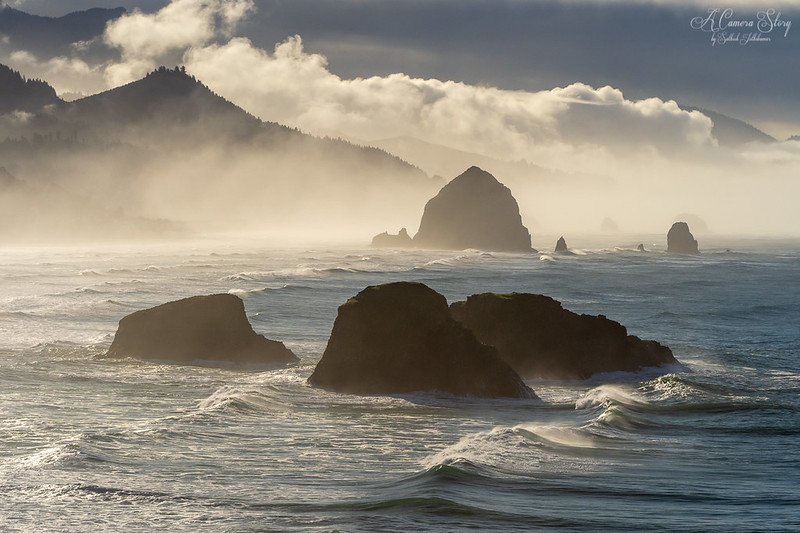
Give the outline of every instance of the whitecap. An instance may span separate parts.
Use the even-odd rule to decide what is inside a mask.
[[[620,386],[612,385],[601,385],[590,390],[575,402],[575,410],[591,409],[597,407],[608,407],[613,404],[620,404],[630,407],[643,406],[648,403],[642,398],[639,398],[634,395],[631,390]]]

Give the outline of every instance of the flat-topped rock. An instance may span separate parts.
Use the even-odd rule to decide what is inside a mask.
[[[687,222],[675,222],[670,229],[667,235],[667,250],[669,253],[684,254],[700,254],[698,243],[690,231]]]
[[[438,194],[426,204],[418,232],[413,239],[415,245],[422,248],[436,248],[460,250],[470,248],[491,251],[532,252],[530,232],[522,223],[519,207],[510,190],[489,173],[473,166],[443,187]]]
[[[580,315],[564,309],[558,301],[543,295],[513,293],[509,294],[486,293],[471,296],[465,301],[453,303],[450,311],[454,318],[472,331],[481,342],[495,347],[502,358],[507,362],[524,378],[540,377],[562,379],[585,379],[596,373],[619,371],[637,371],[643,368],[676,362],[670,349],[654,341],[645,341],[628,334],[624,326],[603,316]]]
[[[280,342],[268,339],[254,332],[246,316],[243,302],[239,297],[229,294],[216,294],[207,296],[197,296],[171,302],[152,308],[135,312],[122,318],[111,346],[104,357],[113,358],[123,358],[128,357],[152,360],[166,360],[183,363],[199,361],[212,361],[234,363],[284,364],[298,361],[297,357]]]
[[[366,288],[340,307],[325,352],[309,379],[310,384],[334,391],[361,394],[393,394],[420,391],[438,391],[462,396],[532,398],[536,396],[513,369],[500,358],[495,348],[481,344],[470,331],[451,318],[445,297],[421,283],[398,282]]]

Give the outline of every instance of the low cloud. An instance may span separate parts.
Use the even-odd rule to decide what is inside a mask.
[[[540,92],[512,91],[451,81],[413,78],[404,74],[345,80],[330,72],[325,56],[305,52],[300,36],[294,36],[277,45],[272,53],[256,48],[248,39],[236,38],[226,43],[190,49],[184,57],[188,69],[216,91],[264,119],[288,124],[308,131],[341,132],[353,138],[369,140],[398,136],[415,136],[427,141],[503,158],[530,159],[544,148],[562,145],[591,147],[601,146],[612,151],[644,147],[659,149],[693,148],[713,145],[711,121],[701,113],[683,111],[674,103],[653,98],[640,101],[628,101],[620,90],[609,87],[594,88],[581,83]]]
[[[674,101],[657,98],[633,98],[604,82],[593,85],[577,81],[547,90],[508,90],[490,86],[397,73],[379,76],[343,77],[331,71],[326,56],[306,50],[301,36],[290,36],[267,51],[246,38],[234,36],[236,27],[256,9],[253,0],[175,0],[152,15],[136,11],[109,24],[102,41],[117,51],[120,57],[99,65],[75,58],[58,58],[42,61],[19,52],[11,65],[28,75],[52,81],[73,78],[109,87],[135,80],[160,65],[181,65],[216,92],[264,120],[282,123],[315,133],[340,134],[364,142],[395,137],[410,137],[508,161],[524,161],[584,175],[551,174],[537,182],[537,169],[520,164],[518,175],[496,175],[512,186],[524,212],[554,230],[585,229],[609,216],[626,229],[659,228],[680,211],[704,215],[712,227],[751,232],[753,213],[770,214],[776,219],[757,229],[796,225],[798,216],[789,203],[797,196],[796,172],[800,142],[769,146],[752,145],[736,151],[718,146],[712,134],[713,122],[700,112],[684,112]],[[96,91],[60,83],[59,90]],[[769,176],[768,187],[753,176]]]
[[[255,9],[253,0],[173,0],[169,5],[152,14],[146,14],[140,11],[135,11],[109,23],[104,36],[105,43],[121,52],[121,61],[106,68],[106,76],[110,85],[115,86],[141,77],[158,65],[179,60],[187,50],[204,45],[219,37],[231,35],[238,23]]]
[[[24,74],[27,78],[44,80],[55,87],[58,93],[91,94],[102,91],[108,88],[105,78],[103,65],[95,65],[78,57],[61,56],[47,59],[40,59],[30,52],[18,50],[12,51],[6,50],[0,45],[0,62],[7,65]]]

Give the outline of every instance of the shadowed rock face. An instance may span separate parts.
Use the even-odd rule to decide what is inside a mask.
[[[559,302],[546,296],[530,294],[485,294],[469,296],[467,300],[451,304],[451,314],[458,321],[470,329],[481,342],[496,347],[501,357],[525,378],[540,377],[563,379],[585,379],[596,373],[616,371],[637,371],[643,368],[676,362],[670,349],[654,341],[644,341],[634,336],[629,336],[624,326],[603,316],[579,315],[564,309]]]
[[[554,251],[557,252],[564,252],[568,251],[568,248],[565,240],[563,236],[558,239]]]
[[[691,233],[687,222],[675,222],[669,230],[667,237],[667,250],[669,253],[688,254],[699,254],[698,244]]]
[[[254,332],[247,319],[242,299],[228,293],[207,296],[198,296],[167,303],[153,308],[135,312],[120,320],[119,327],[111,347],[104,357],[115,358],[129,357],[154,360],[166,360],[187,363],[197,360],[219,361],[241,363],[288,363],[298,361],[297,357],[280,342],[271,340]]]
[[[407,232],[407,228],[402,228],[397,235],[392,235],[386,232],[376,235],[373,239],[371,245],[373,247],[388,248],[407,248],[413,246],[413,241]]]
[[[323,356],[308,381],[313,385],[340,392],[363,394],[390,394],[417,391],[436,391],[480,397],[502,397],[531,398],[535,396],[516,373],[499,357],[495,349],[478,342],[471,332],[451,318],[445,298],[423,284],[400,282],[366,288],[339,308],[331,336]]]
[[[484,250],[526,252],[531,251],[531,235],[522,223],[518,205],[510,191],[490,174],[474,166],[443,187],[438,194],[426,204],[418,233],[414,236],[414,245],[424,248],[460,249],[473,248]]]

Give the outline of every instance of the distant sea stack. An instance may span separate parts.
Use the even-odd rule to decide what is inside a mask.
[[[567,252],[568,248],[565,240],[563,236],[558,239],[554,251],[557,252]]]
[[[397,235],[393,235],[386,232],[377,235],[372,239],[371,246],[381,248],[406,248],[413,247],[413,240],[409,235],[406,228],[402,228]]]
[[[186,364],[198,361],[283,364],[297,362],[298,358],[280,342],[271,340],[254,332],[246,316],[243,302],[238,296],[227,294],[216,294],[207,296],[197,296],[167,303],[156,307],[135,312],[123,318],[110,348],[104,357],[113,358],[123,358],[128,357],[152,360],[167,360]]]
[[[451,304],[451,315],[459,322],[471,330],[482,343],[495,347],[503,359],[525,378],[585,379],[597,373],[619,371],[634,372],[642,368],[677,363],[670,349],[654,341],[645,341],[628,334],[624,326],[603,316],[580,315],[564,309],[558,301],[543,295],[513,293],[509,294],[484,293],[468,297],[466,301]]]
[[[451,318],[445,297],[421,283],[398,282],[368,287],[340,306],[325,352],[309,379],[310,384],[334,391],[358,394],[393,394],[420,391],[439,391],[461,396],[531,398],[536,396],[513,369],[501,359],[495,349],[480,343],[471,332]]]
[[[667,235],[667,252],[678,254],[699,254],[698,243],[691,233],[687,222],[676,222],[671,227]]]
[[[489,251],[532,252],[530,232],[522,223],[519,207],[510,190],[489,173],[473,166],[443,187],[438,194],[426,204],[418,232],[412,240],[417,247],[461,250],[471,248]]]

